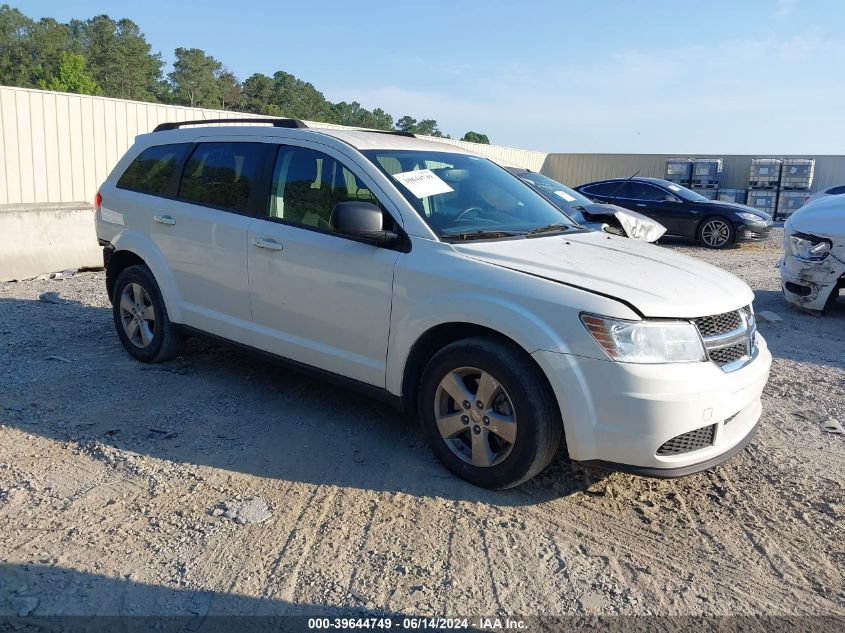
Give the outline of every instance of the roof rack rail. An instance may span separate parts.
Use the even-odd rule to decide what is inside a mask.
[[[184,126],[195,125],[204,125],[226,123],[253,124],[258,123],[269,124],[274,127],[285,128],[304,128],[309,127],[302,121],[297,119],[285,118],[223,118],[219,119],[211,119],[167,122],[157,125],[152,132],[157,132],[178,129]]]
[[[394,135],[408,137],[416,138],[416,135],[414,133],[405,131],[397,130],[388,130],[369,128],[360,128],[356,127],[351,129],[354,131],[358,131],[369,132]]]

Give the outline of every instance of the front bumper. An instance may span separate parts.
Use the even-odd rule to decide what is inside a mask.
[[[713,466],[739,451],[756,429],[762,410],[761,395],[769,374],[771,359],[765,340],[757,334],[758,348],[756,358],[740,369],[727,373],[711,362],[651,365],[612,362],[544,351],[535,352],[533,356],[549,377],[560,405],[570,459],[594,465],[656,476],[678,476]],[[679,454],[658,454],[658,450],[673,438],[705,427],[712,427],[712,442],[697,449]]]
[[[779,267],[782,283],[782,287],[786,301],[805,310],[820,311],[824,309],[831,294],[839,288],[845,286],[845,264],[831,254],[820,262],[810,262],[802,260],[788,253],[779,263]]]
[[[766,238],[771,232],[773,224],[771,219],[764,224],[760,223],[751,223],[742,221],[737,224],[737,240],[761,240]]]

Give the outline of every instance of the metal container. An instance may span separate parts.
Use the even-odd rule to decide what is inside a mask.
[[[694,188],[704,188],[717,189],[720,183],[723,163],[722,159],[693,159],[692,163],[691,186]]]
[[[708,199],[713,200],[717,199],[717,195],[719,190],[714,188],[704,188],[692,187],[691,190]]]
[[[779,186],[781,170],[782,159],[778,158],[752,158],[749,177],[749,189],[775,189]]]
[[[748,191],[747,200],[746,204],[754,208],[765,212],[774,215],[777,209],[777,201],[779,192],[775,189],[771,189],[755,190],[753,189]]]
[[[718,189],[717,200],[742,204],[746,204],[747,197],[748,193],[746,189]]]
[[[784,160],[781,169],[780,186],[782,190],[809,190],[811,186],[813,179],[815,159],[799,159],[791,158]]]
[[[800,190],[798,191],[781,191],[779,195],[777,206],[777,212],[776,217],[779,219],[785,219],[795,211],[802,206],[810,194],[809,191]]]
[[[692,160],[687,158],[668,158],[666,161],[666,172],[665,179],[683,186],[689,186],[692,172]]]

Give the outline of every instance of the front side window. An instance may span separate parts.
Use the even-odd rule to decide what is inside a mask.
[[[309,148],[282,146],[279,150],[274,169],[268,212],[269,217],[297,225],[331,231],[331,213],[336,203],[354,201],[367,202],[381,206],[372,191],[345,165],[331,156]],[[384,216],[384,228],[391,228],[394,220],[382,209]]]
[[[239,212],[247,212],[249,205],[249,199],[256,186],[265,146],[258,143],[199,143],[187,162],[183,173],[178,196],[182,200]]]
[[[190,143],[174,144],[153,146],[144,150],[132,162],[119,179],[116,187],[156,195],[165,193],[175,170],[185,153],[190,147]]]
[[[630,182],[627,186],[626,197],[633,200],[652,201],[661,201],[665,199],[667,194],[655,186],[646,183],[636,182]]]
[[[625,187],[626,183],[617,181],[601,183],[584,187],[583,190],[588,196],[592,195],[606,197],[625,197]]]
[[[369,160],[393,180],[399,190],[429,226],[441,237],[466,237],[473,232],[484,238],[496,234],[523,234],[536,229],[554,224],[573,229],[577,227],[568,217],[523,181],[486,159],[477,156],[448,152],[382,149],[362,151]]]

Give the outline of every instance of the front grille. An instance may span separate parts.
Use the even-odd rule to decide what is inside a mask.
[[[693,320],[703,340],[709,359],[721,368],[745,357],[753,357],[754,345],[754,333],[755,329],[753,313],[750,305],[737,310],[710,316],[695,318]],[[725,371],[731,371],[739,367],[734,365]]]
[[[739,310],[726,313],[693,319],[700,332],[702,337],[714,336],[729,333],[739,328],[741,324]]]
[[[747,347],[745,343],[739,343],[731,346],[709,351],[709,356],[712,361],[718,365],[722,366],[740,359],[747,354]]]
[[[676,455],[691,452],[712,445],[714,440],[716,424],[700,428],[677,436],[667,441],[657,449],[656,454],[661,456],[670,455]]]

